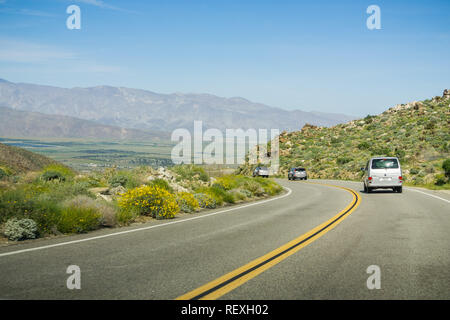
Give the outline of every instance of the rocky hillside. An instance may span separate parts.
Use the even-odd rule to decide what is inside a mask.
[[[143,130],[171,131],[177,128],[192,128],[194,120],[201,120],[206,128],[217,128],[221,130],[228,128],[277,128],[281,130],[298,130],[306,123],[324,126],[329,126],[348,121],[354,118],[340,114],[308,112],[298,110],[290,111],[253,102],[238,97],[230,98],[225,98],[207,94],[161,94],[143,90],[129,88],[105,86],[100,86],[88,88],[73,88],[69,89],[40,85],[8,82],[0,79],[0,106],[20,110],[67,116],[94,121],[101,124]]]
[[[15,174],[22,173],[29,171],[37,171],[41,170],[45,167],[58,164],[57,162],[44,156],[31,152],[21,148],[10,146],[5,145],[0,143],[0,170],[5,173]]]
[[[280,136],[280,155],[281,171],[284,176],[290,167],[301,166],[307,168],[310,178],[323,178],[359,180],[361,176],[360,168],[365,166],[367,160],[372,156],[396,156],[400,158],[406,182],[418,185],[436,184],[445,184],[446,179],[442,167],[443,161],[450,156],[450,92],[446,89],[443,96],[423,101],[398,105],[377,116],[368,116],[363,119],[353,121],[328,128],[306,125],[299,131],[289,133],[283,132]],[[240,169],[245,172],[249,172],[252,168],[247,166]]]

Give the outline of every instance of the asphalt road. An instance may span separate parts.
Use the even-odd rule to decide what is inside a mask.
[[[225,280],[224,275],[235,270],[249,272],[237,280],[228,280],[233,289],[221,291],[216,298],[227,299],[450,299],[450,196],[444,193],[432,198],[434,191],[419,192],[406,187],[402,194],[381,191],[370,194],[362,193],[362,183],[331,181],[315,181],[354,189],[357,195],[343,189],[309,182],[280,180],[291,191],[275,199],[191,215],[169,221],[156,221],[149,224],[110,230],[100,230],[89,234],[33,241],[0,248],[0,299],[175,299],[215,280],[220,285]],[[332,221],[343,214],[337,221],[294,250],[271,260],[261,267],[248,271],[243,266],[279,248],[288,248],[287,243],[302,236],[327,221]],[[81,289],[69,290],[65,284],[69,276],[66,272],[69,265],[78,265],[81,271]],[[380,271],[380,289],[367,289],[367,267],[377,265]]]

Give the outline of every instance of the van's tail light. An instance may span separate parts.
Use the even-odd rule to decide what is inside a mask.
[[[403,179],[403,178],[404,177],[400,176],[398,178],[401,183]]]
[[[372,182],[372,177],[368,177],[369,184],[370,183]]]

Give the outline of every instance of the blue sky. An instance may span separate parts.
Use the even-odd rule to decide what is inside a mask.
[[[15,82],[27,82],[65,87],[107,85],[140,88],[162,93],[185,92],[208,93],[226,97],[240,96],[253,101],[283,108],[345,113],[360,116],[379,113],[396,104],[423,99],[442,94],[443,89],[450,88],[450,1],[379,0],[365,1],[310,1],[218,0],[190,1],[46,0],[0,0],[0,78]],[[81,30],[66,29],[67,8],[72,3],[81,8]],[[367,7],[374,4],[381,8],[381,30],[370,30],[366,27]]]

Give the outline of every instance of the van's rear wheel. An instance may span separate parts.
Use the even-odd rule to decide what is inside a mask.
[[[397,191],[398,193],[402,193],[402,187],[397,187]]]

